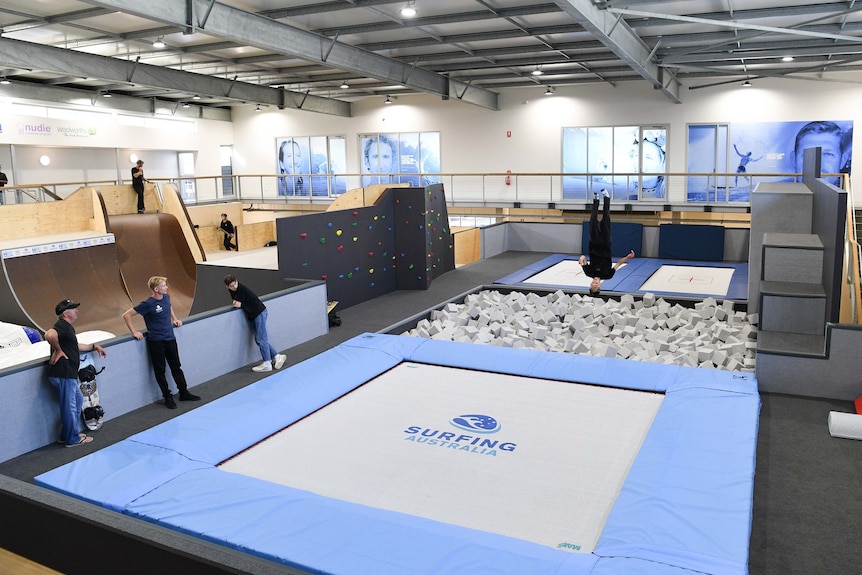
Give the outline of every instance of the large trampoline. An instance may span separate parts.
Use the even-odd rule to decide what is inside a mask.
[[[38,484],[114,510],[309,572],[341,574],[515,573],[584,575],[625,574],[746,573],[759,402],[756,380],[745,374],[366,333],[304,362],[126,440],[35,478]]]

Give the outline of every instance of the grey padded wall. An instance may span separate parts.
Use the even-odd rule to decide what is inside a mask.
[[[762,268],[762,258],[763,238],[765,233],[784,233],[811,234],[813,194],[804,183],[760,182],[751,195],[751,217],[749,247],[749,268],[748,313],[759,313],[760,287]]]
[[[815,180],[809,183],[814,193],[812,215],[812,232],[819,237],[823,245],[823,274],[822,283],[826,296],[826,321],[839,322],[844,258],[844,246],[847,212],[847,193],[823,180]]]

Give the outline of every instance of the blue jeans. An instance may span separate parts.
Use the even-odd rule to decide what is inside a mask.
[[[68,445],[73,445],[80,442],[79,434],[81,427],[81,414],[83,406],[83,396],[80,390],[77,379],[71,378],[48,377],[49,381],[57,390],[59,395],[59,407],[61,423],[61,432],[60,439]]]
[[[264,309],[261,313],[256,316],[254,320],[254,340],[259,348],[263,361],[270,362],[278,352],[269,344],[266,323],[268,314],[268,310]]]

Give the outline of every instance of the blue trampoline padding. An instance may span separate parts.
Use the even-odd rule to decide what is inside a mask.
[[[493,573],[555,575],[687,575],[690,571],[734,575],[746,573],[752,508],[753,480],[759,400],[755,378],[746,374],[561,354],[365,333],[329,351],[119,443],[35,478],[36,483],[188,534],[311,572],[389,575]],[[536,377],[662,392],[666,395],[611,512],[594,553],[576,553],[395,512],[367,507],[219,470],[214,465],[346,393],[404,360]]]
[[[643,224],[627,222],[615,222],[611,221],[611,255],[616,258],[623,257],[633,250],[638,257],[642,252],[643,236]],[[589,220],[582,222],[582,253],[588,254],[590,236],[589,227]]]
[[[757,428],[750,423],[758,417],[760,405],[758,396],[707,387],[691,387],[667,393],[609,517],[595,551],[599,555],[636,557],[714,574],[747,574],[746,562],[735,556],[735,551],[747,547],[749,534],[746,525],[751,512],[751,485],[740,478],[754,477],[755,463],[753,449],[748,458],[740,456],[739,446],[756,444]],[[668,544],[681,533],[685,533],[685,546]],[[722,517],[717,517],[716,499],[721,501]]]
[[[173,451],[164,448],[139,444],[128,440],[104,448],[88,457],[74,461],[68,464],[40,475],[35,483],[51,487],[63,493],[122,513],[129,502],[152,490],[156,490],[179,475],[195,470],[212,469],[211,465],[192,461]]]
[[[145,495],[128,506],[127,513],[145,520],[153,519],[170,524],[174,517],[182,517],[182,525],[176,528],[193,535],[204,534],[208,540],[219,543],[229,541],[232,548],[300,568],[314,567],[315,572],[407,575],[412,573],[471,574],[483,569],[493,573],[579,574],[598,560],[589,554],[574,555],[519,540],[318,496],[312,493],[216,470],[203,470],[180,476],[156,492]],[[238,505],[223,497],[223,493],[233,493],[246,503]]]
[[[704,261],[724,261],[724,245],[725,229],[721,226],[682,224],[660,224],[659,229],[659,249],[658,258],[663,259],[670,259]]]

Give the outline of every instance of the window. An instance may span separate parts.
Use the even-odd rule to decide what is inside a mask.
[[[276,170],[279,175],[278,182],[278,196],[336,196],[346,192],[347,182],[346,173],[346,146],[344,137],[313,136],[311,137],[295,137],[277,138],[276,143]]]
[[[563,199],[587,199],[601,190],[607,190],[613,199],[626,201],[656,199],[664,199],[666,191],[666,174],[667,126],[618,126],[610,127],[563,128],[563,172],[571,175],[563,176]]]
[[[440,181],[440,132],[419,132],[417,133],[402,133],[363,135],[359,136],[362,179],[362,186],[381,183],[408,183],[412,186],[423,186]]]

